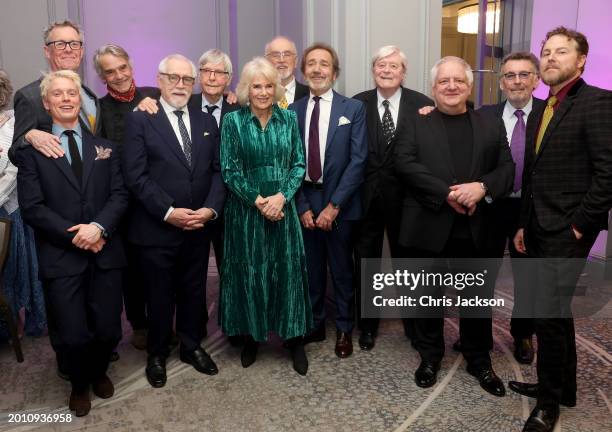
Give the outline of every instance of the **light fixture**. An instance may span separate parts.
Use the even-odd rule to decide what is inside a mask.
[[[459,33],[474,34],[478,34],[479,14],[479,8],[478,3],[474,5],[467,6],[458,10],[457,30]],[[486,22],[486,33],[490,34],[499,32],[500,11],[500,7],[496,7],[494,2],[487,3]]]

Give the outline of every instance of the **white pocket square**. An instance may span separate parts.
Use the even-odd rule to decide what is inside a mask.
[[[209,132],[205,131],[203,134],[204,137],[208,136],[211,134]]]
[[[344,116],[339,117],[338,126],[342,126],[348,124],[352,123],[351,122],[349,119]]]

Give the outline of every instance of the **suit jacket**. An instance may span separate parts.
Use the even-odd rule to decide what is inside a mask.
[[[294,103],[303,98],[309,96],[310,92],[309,87],[297,81],[297,78],[295,82],[296,84],[294,100]]]
[[[434,110],[429,115],[423,116],[417,114],[413,116],[413,131],[406,141],[398,142],[396,149],[396,171],[405,188],[400,237],[400,244],[406,247],[430,250],[434,252],[442,251],[450,236],[457,213],[446,202],[450,186],[457,183],[450,149],[442,116],[438,110]],[[473,154],[469,180],[484,182],[488,188],[488,194],[493,201],[504,197],[511,191],[514,177],[514,165],[508,145],[504,125],[500,118],[493,122],[491,117],[468,109],[469,116],[473,132]],[[484,198],[478,203],[476,211],[470,218],[470,230],[475,246],[482,250],[486,248],[486,238],[491,227],[487,220],[488,204]]]
[[[15,153],[17,149],[29,146],[31,144],[25,140],[26,133],[32,129],[38,129],[46,132],[51,133],[52,121],[50,116],[43,106],[40,88],[42,78],[39,79],[27,85],[16,92],[14,98],[15,122],[15,128],[12,145],[9,151],[9,157],[12,163],[16,163]],[[100,104],[95,94],[83,84],[83,90],[96,101],[96,119],[94,135],[100,135],[102,128],[102,122]],[[89,131],[89,125],[85,123],[79,118],[82,129]]]
[[[340,206],[340,212],[338,218],[342,220],[359,220],[362,215],[362,209],[359,188],[363,182],[367,151],[367,147],[365,127],[365,106],[361,102],[354,99],[350,99],[334,91],[324,157],[323,178],[323,202],[327,203],[332,202]],[[305,141],[305,127],[306,109],[310,98],[306,97],[299,100],[290,106],[297,114],[299,128],[303,144]],[[317,215],[322,209],[313,208],[300,187],[297,196],[297,207],[299,215],[311,209]],[[338,125],[341,118],[347,119],[349,123]]]
[[[227,113],[235,111],[240,109],[240,105],[237,103],[231,104],[227,102],[226,96],[223,96],[223,100],[219,125],[218,126],[220,131],[223,123],[223,118]],[[197,94],[193,94],[189,100],[189,104],[190,108],[193,108],[198,110],[202,110],[202,92]]]
[[[210,115],[192,107],[188,108],[190,121],[192,148],[192,160],[191,165],[187,162],[182,147],[177,138],[166,114],[161,106],[158,112],[152,115],[145,112],[131,112],[126,118],[126,128],[123,141],[122,164],[126,184],[134,198],[133,207],[128,223],[128,240],[134,244],[148,246],[178,246],[190,235],[193,241],[205,241],[207,237],[207,228],[191,231],[184,231],[164,221],[164,217],[170,207],[196,209],[204,207],[213,208],[220,217],[225,197],[225,191],[220,172],[219,149],[219,132],[215,119]]]
[[[560,231],[574,225],[581,233],[596,233],[608,227],[608,213],[612,205],[612,92],[588,85],[580,78],[572,87],[563,101],[556,109],[542,140],[539,153],[535,155],[535,144],[543,108],[534,113],[537,120],[527,126],[525,165],[523,176],[520,226],[525,228],[534,212],[540,226],[547,231]]]
[[[86,268],[90,260],[94,259],[97,266],[103,269],[121,268],[126,264],[121,237],[114,234],[128,203],[128,194],[123,182],[118,155],[112,142],[92,135],[84,129],[82,144],[83,175],[82,184],[79,184],[66,157],[55,159],[46,157],[30,146],[16,153],[20,163],[17,178],[19,203],[23,218],[35,231],[40,278],[53,278],[70,276],[82,273]],[[78,224],[87,224],[95,221],[104,227],[108,235],[106,244],[98,254],[81,250],[72,244],[73,234],[66,229]],[[110,157],[100,159],[98,155],[104,148],[111,151]]]
[[[371,202],[374,197],[383,192],[386,199],[402,201],[403,189],[394,171],[394,151],[397,141],[405,139],[403,135],[412,133],[412,117],[422,106],[433,106],[434,102],[426,96],[418,92],[406,88],[402,88],[397,124],[394,137],[390,143],[381,142],[382,132],[382,125],[378,109],[377,88],[362,92],[352,97],[365,103],[366,107],[366,117],[368,144],[368,153],[365,174],[365,182],[362,188],[362,195],[364,215],[368,210]]]
[[[506,101],[496,104],[488,105],[484,105],[480,107],[477,111],[497,117],[503,120],[503,113],[506,105]],[[545,108],[546,104],[544,100],[534,97],[533,96],[532,110],[527,120],[526,126],[528,126],[530,122],[539,121],[539,118],[536,118],[536,115],[531,115],[541,111]]]

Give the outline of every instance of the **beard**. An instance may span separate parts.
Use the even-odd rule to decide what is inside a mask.
[[[542,81],[550,87],[558,85],[567,81],[576,75],[577,70],[576,68],[563,70],[565,69],[558,68],[556,69],[557,73],[554,72],[556,70],[553,70],[553,73],[547,76],[547,70],[542,76]]]

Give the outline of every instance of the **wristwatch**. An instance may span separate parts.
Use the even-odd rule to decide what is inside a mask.
[[[336,203],[332,201],[330,201],[330,203],[332,207],[333,208],[337,210],[340,210],[340,208],[339,204]]]
[[[488,188],[484,182],[479,182],[479,184],[483,190],[485,194],[484,201],[489,204],[493,202],[493,198],[491,196],[488,191]]]

